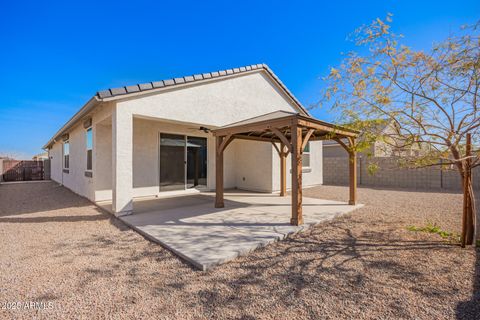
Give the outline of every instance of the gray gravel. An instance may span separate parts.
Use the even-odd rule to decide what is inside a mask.
[[[457,318],[480,319],[479,251],[460,248],[441,239],[438,235],[406,231],[406,225],[425,225],[428,220],[437,223],[445,230],[458,232],[460,228],[461,194],[364,189],[359,188],[359,200],[367,206],[353,213],[257,251],[207,272],[196,271],[161,247],[146,240],[109,215],[102,212],[88,201],[53,183],[0,185],[0,304],[0,318],[91,319],[99,318],[222,319],[232,318],[253,319],[452,319]],[[347,200],[348,188],[323,186],[304,191],[305,196],[339,200]],[[4,310],[5,303],[39,301],[50,303],[52,308],[44,310]]]

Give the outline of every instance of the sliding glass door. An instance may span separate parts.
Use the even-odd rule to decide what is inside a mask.
[[[207,172],[207,139],[199,137],[190,137],[190,135],[187,139],[187,188],[195,188],[201,186],[206,186]]]
[[[165,134],[160,134],[160,191],[164,191],[181,190],[185,189],[185,136],[181,135]]]
[[[164,191],[183,190],[189,188],[194,188],[206,186],[207,172],[207,139],[205,138],[171,134],[160,133],[160,191]]]

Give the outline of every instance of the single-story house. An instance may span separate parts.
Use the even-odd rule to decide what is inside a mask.
[[[359,133],[358,140],[360,144],[365,141],[369,140],[373,135],[378,138],[374,141],[369,143],[369,147],[359,152],[359,156],[364,156],[381,158],[400,157],[407,157],[418,156],[422,151],[427,149],[424,145],[423,149],[419,144],[411,144],[407,146],[404,139],[397,133],[399,132],[398,125],[392,120],[379,119],[371,122],[372,124],[368,126],[368,128]],[[348,153],[336,140],[328,140],[323,142],[323,158],[348,158]]]
[[[117,215],[132,213],[132,199],[137,197],[156,196],[166,193],[193,192],[216,189],[216,150],[219,146],[213,131],[254,118],[296,116],[308,121],[310,114],[264,63],[244,67],[122,87],[97,92],[44,146],[51,161],[51,179],[94,202],[112,200],[112,211]],[[290,175],[281,174],[278,147],[273,143],[261,143],[268,138],[246,134],[230,143],[222,156],[223,187],[270,193],[280,191],[280,185],[291,185]],[[300,186],[313,186],[322,184],[322,142],[320,138],[309,142],[313,128],[303,146]],[[286,161],[286,171],[290,173],[290,161]],[[316,123],[317,128],[323,128],[328,125]],[[233,140],[226,129],[226,137]]]
[[[37,154],[32,157],[32,160],[37,161],[41,161],[50,159],[49,158],[48,153],[46,152],[41,153]]]

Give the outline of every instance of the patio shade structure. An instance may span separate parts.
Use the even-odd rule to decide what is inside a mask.
[[[338,126],[296,113],[284,111],[277,111],[253,118],[230,124],[212,131],[216,139],[216,193],[215,208],[224,208],[223,154],[228,145],[235,139],[241,139],[265,142],[273,144],[280,157],[280,167],[281,177],[280,196],[286,196],[286,157],[291,153],[291,161],[292,185],[291,189],[292,199],[292,213],[290,223],[294,225],[303,225],[302,206],[302,154],[308,141],[323,140],[335,140],[349,153],[349,178],[350,192],[349,205],[355,205],[357,200],[356,182],[357,176],[355,142],[359,132]]]

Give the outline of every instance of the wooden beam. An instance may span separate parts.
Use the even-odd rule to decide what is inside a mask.
[[[288,127],[291,123],[291,117],[282,118],[271,120],[267,120],[255,123],[246,124],[233,127],[229,127],[216,129],[212,131],[215,136],[225,136],[231,134],[236,134],[245,133],[253,131],[262,132],[270,130],[272,128],[279,128]]]
[[[295,125],[293,125],[292,128],[291,144],[292,144],[291,156],[292,162],[292,215],[290,223],[297,226],[303,224],[302,203],[302,158],[301,154],[302,140],[302,128]]]
[[[280,195],[281,197],[285,197],[287,193],[286,192],[286,161],[287,153],[283,151],[285,150],[285,145],[281,142],[280,148],[281,152],[279,152],[280,158]]]
[[[307,133],[303,139],[303,140],[301,149],[303,153],[303,151],[305,148],[310,138],[315,131],[314,129],[309,129]]]
[[[291,150],[291,144],[293,144],[293,140],[292,143],[290,143],[283,133],[278,129],[276,128],[272,128],[270,129],[284,144],[289,150],[290,152]],[[301,138],[301,135],[300,136]]]
[[[351,141],[349,141],[352,145],[350,146],[349,157],[349,191],[349,204],[351,205],[355,205],[357,201],[357,153],[354,148],[354,144],[355,142],[353,138]]]
[[[276,150],[279,155],[280,157],[281,155],[281,149],[279,149],[275,142],[272,141],[272,144]],[[282,146],[281,147],[282,149]]]
[[[217,152],[223,152],[228,145],[233,141],[234,137],[235,136],[229,135],[225,137],[223,137],[223,140],[221,144],[217,150]]]
[[[216,191],[215,206],[217,208],[224,208],[224,196],[223,161],[223,151],[221,148],[223,142],[224,137],[216,136],[216,160],[215,164],[216,172],[216,188],[215,186]]]
[[[303,127],[310,128],[325,132],[326,133],[332,133],[344,136],[353,137],[354,137],[358,136],[358,132],[349,130],[332,124],[322,123],[317,123],[320,121],[315,121],[303,119],[299,119],[298,121],[298,125]]]
[[[350,155],[351,149],[347,144],[346,144],[338,138],[334,138],[333,140],[340,144]],[[349,142],[350,144],[350,141]]]
[[[270,142],[268,143],[275,142],[281,142],[281,140],[280,139],[275,137],[273,138],[265,138],[256,136],[252,136],[237,134],[239,135],[234,135],[232,136],[236,139],[241,139],[246,140],[255,141]]]

